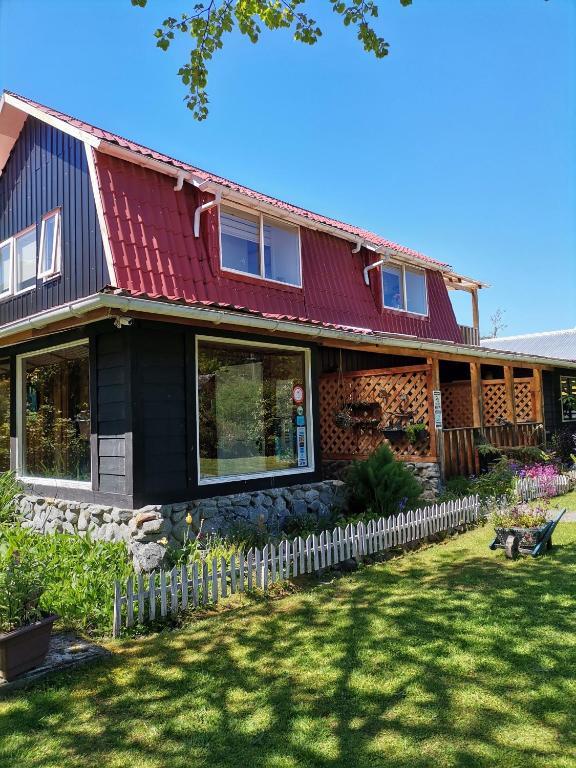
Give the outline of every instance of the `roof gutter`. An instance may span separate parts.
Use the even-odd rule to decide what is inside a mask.
[[[170,303],[163,301],[122,296],[101,293],[96,294],[56,309],[46,311],[31,317],[8,324],[0,328],[0,343],[6,339],[5,347],[10,337],[26,331],[47,328],[50,324],[70,318],[82,317],[91,311],[104,308],[125,314],[130,312],[200,321],[281,333],[287,333],[319,340],[323,339],[358,344],[415,350],[423,353],[434,352],[510,362],[518,364],[548,365],[565,368],[576,369],[576,361],[502,352],[446,342],[417,340],[411,337],[392,336],[361,331],[355,332],[317,326],[313,324],[286,320],[270,319],[251,314]],[[86,317],[87,323],[96,321]]]

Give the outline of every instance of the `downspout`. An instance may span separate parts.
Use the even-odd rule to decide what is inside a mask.
[[[370,283],[368,272],[371,270],[381,266],[388,261],[390,257],[387,254],[386,256],[377,261],[366,266],[363,271],[365,284],[369,287]]]
[[[200,218],[203,213],[215,206],[219,205],[221,201],[221,192],[217,191],[214,199],[197,207],[194,214],[194,235],[197,239],[200,234]]]
[[[362,245],[362,241],[363,240],[359,239],[352,250],[351,253],[354,254],[358,253],[361,249]]]

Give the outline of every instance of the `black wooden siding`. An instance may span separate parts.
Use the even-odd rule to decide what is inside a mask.
[[[191,475],[193,458],[190,443],[189,415],[193,403],[187,404],[187,388],[186,351],[187,335],[181,325],[174,328],[166,327],[162,328],[135,329],[132,349],[135,435],[134,439],[137,473],[136,484],[139,496],[174,491],[179,494],[188,488]]]
[[[127,461],[131,448],[130,419],[130,375],[127,349],[128,333],[118,330],[95,337],[93,342],[96,346],[96,401],[97,445],[97,480],[99,492],[125,495],[131,492],[131,479],[127,474]]]
[[[84,145],[78,140],[34,118],[29,115],[0,178],[0,243],[33,224],[37,225],[37,245],[39,246],[42,215],[59,206],[62,210],[62,255],[61,276],[48,281],[38,280],[36,289],[15,297],[9,297],[0,301],[0,324],[7,323],[97,292],[110,282],[104,254],[93,194],[91,188]]]

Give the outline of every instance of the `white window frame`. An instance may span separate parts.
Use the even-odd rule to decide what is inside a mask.
[[[62,217],[60,208],[56,208],[43,215],[41,223],[41,231],[39,247],[37,253],[37,278],[46,281],[59,275],[61,266],[61,227]],[[51,260],[51,268],[47,270],[41,271],[41,265],[46,229],[46,223],[51,217],[55,217],[55,236],[52,248]]]
[[[199,486],[229,483],[233,482],[277,476],[311,473],[315,471],[315,454],[313,436],[312,385],[311,360],[311,349],[304,347],[246,341],[242,339],[197,335],[195,341],[195,398],[196,432],[197,477]],[[308,462],[308,467],[296,467],[279,470],[271,470],[258,473],[234,475],[228,475],[215,478],[202,478],[200,466],[200,435],[198,374],[198,348],[201,341],[215,342],[224,345],[238,345],[246,348],[267,349],[277,349],[289,351],[304,352],[305,356],[306,426],[306,434]]]
[[[12,295],[15,296],[22,295],[36,289],[36,282],[31,286],[16,291],[17,282],[16,277],[17,266],[16,261],[16,248],[17,240],[32,231],[38,232],[36,224],[33,224],[28,227],[15,234],[11,239],[13,240],[11,256],[12,262],[12,267],[11,271],[12,277]],[[36,279],[38,264],[38,241],[36,237],[36,253],[35,276]]]
[[[253,209],[223,200],[218,206],[219,222],[220,269],[224,272],[228,272],[284,286],[299,288],[303,288],[302,260],[301,239],[300,226],[283,220],[279,217],[275,217],[256,209]],[[259,266],[260,270],[259,274],[234,269],[223,265],[222,231],[221,220],[221,206],[239,211],[240,216],[243,213],[258,217],[259,221]],[[265,276],[264,233],[264,217],[273,221],[277,221],[281,225],[292,227],[297,231],[298,247],[299,273],[299,283],[291,283],[273,279]]]
[[[83,345],[87,346],[89,351],[89,338],[84,338],[76,341],[34,350],[17,356],[16,361],[16,478],[26,484],[45,485],[65,488],[92,489],[94,474],[94,469],[91,451],[90,472],[91,477],[89,481],[68,480],[60,478],[52,478],[31,476],[24,473],[26,468],[24,464],[26,451],[25,447],[25,405],[26,401],[25,382],[23,375],[23,363],[25,359],[40,354]],[[90,402],[90,413],[94,404]]]
[[[0,249],[7,245],[8,245],[9,249],[8,285],[8,289],[0,293],[0,300],[6,298],[12,294],[13,288],[13,277],[14,255],[14,238],[8,238],[0,243]]]
[[[387,310],[413,315],[420,317],[428,317],[429,313],[428,288],[427,283],[427,275],[426,270],[401,263],[391,261],[383,264],[381,268],[381,285],[382,307]],[[423,313],[416,312],[408,309],[406,281],[406,271],[423,275],[424,279],[424,292],[426,304],[426,311]],[[403,307],[401,308],[386,306],[384,298],[384,275],[387,265],[401,271],[402,295]]]
[[[576,416],[572,417],[565,417],[564,409],[564,405],[561,399],[561,421],[564,423],[568,423],[576,421]],[[562,388],[563,380],[571,380],[576,382],[576,376],[560,375],[560,387],[561,397],[562,399]],[[570,394],[570,392],[567,393]]]

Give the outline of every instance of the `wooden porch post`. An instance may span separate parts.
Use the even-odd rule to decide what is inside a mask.
[[[507,410],[510,419],[515,426],[517,422],[515,404],[514,381],[514,370],[512,366],[505,365],[504,368],[504,375],[506,394],[506,400]]]
[[[478,428],[483,426],[483,409],[482,396],[481,373],[481,364],[476,362],[471,362],[470,365],[471,390],[472,406],[472,413],[473,427]]]
[[[543,388],[542,383],[542,370],[534,368],[533,371],[533,412],[534,420],[538,423],[544,424]]]
[[[471,291],[472,309],[473,325],[476,330],[479,331],[479,313],[478,296],[478,292],[476,288]]]
[[[434,415],[432,412],[432,421],[430,425],[431,431],[434,430],[437,461],[439,466],[441,479],[445,479],[444,437],[442,429],[436,428],[434,421]],[[440,391],[439,358],[427,358],[427,362],[431,367],[431,382],[432,390]],[[430,401],[432,400],[432,393],[429,393]]]

